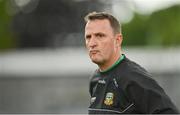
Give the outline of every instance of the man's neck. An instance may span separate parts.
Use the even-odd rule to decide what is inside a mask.
[[[118,60],[121,56],[121,54],[120,54],[116,56],[115,57],[115,58],[110,61],[109,62],[102,65],[98,65],[101,72],[105,71],[112,67],[116,62],[117,60],[118,62]]]

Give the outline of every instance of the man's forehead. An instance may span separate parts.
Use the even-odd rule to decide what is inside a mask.
[[[102,31],[111,30],[112,28],[110,25],[109,21],[107,19],[105,20],[98,20],[88,21],[85,27],[85,30],[88,31]]]
[[[107,33],[106,29],[99,27],[95,28],[91,27],[87,27],[85,31],[85,33],[86,35],[91,34],[105,33]]]

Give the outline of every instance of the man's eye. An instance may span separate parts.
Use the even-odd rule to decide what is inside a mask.
[[[97,34],[96,37],[100,39],[101,39],[106,36],[103,34]]]
[[[88,35],[84,38],[87,40],[91,38],[91,37],[92,36]]]
[[[98,34],[95,36],[100,37],[104,37],[106,35],[102,34]]]
[[[99,37],[103,37],[104,36],[100,34],[96,35]]]

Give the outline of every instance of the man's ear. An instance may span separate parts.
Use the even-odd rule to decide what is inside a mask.
[[[119,46],[117,47],[121,46],[123,39],[123,38],[122,34],[118,33],[120,34],[116,34],[116,46]]]

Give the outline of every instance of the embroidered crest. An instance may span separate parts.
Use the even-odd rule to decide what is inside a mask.
[[[114,94],[110,92],[109,91],[106,95],[104,102],[105,105],[109,105],[108,106],[113,104],[113,102]]]

